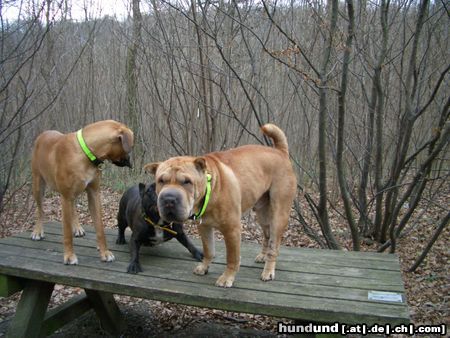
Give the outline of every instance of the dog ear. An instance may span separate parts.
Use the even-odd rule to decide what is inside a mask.
[[[152,163],[149,163],[147,164],[143,167],[144,171],[153,175],[155,175],[158,168],[160,164],[160,162],[156,162]]]
[[[145,193],[145,184],[141,183],[139,183],[139,192],[142,199]]]
[[[206,161],[203,157],[199,157],[194,160],[194,164],[197,170],[201,171],[199,172],[204,172],[206,168]]]
[[[133,136],[132,132],[129,132],[125,130],[126,131],[122,131],[119,135],[119,138],[121,141],[123,149],[126,153],[128,153],[130,152],[133,145]]]

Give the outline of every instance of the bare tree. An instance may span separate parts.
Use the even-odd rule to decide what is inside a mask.
[[[330,248],[351,247],[357,251],[363,237],[372,237],[380,243],[380,250],[395,250],[400,236],[407,236],[426,210],[434,206],[433,197],[443,193],[448,185],[448,140],[449,96],[447,92],[449,71],[448,11],[444,3],[426,1],[304,1],[209,1],[129,0],[132,15],[125,18],[95,17],[93,2],[85,2],[83,19],[71,20],[71,0],[47,0],[39,4],[24,0],[21,15],[14,21],[4,19],[5,8],[12,2],[2,2],[0,17],[2,26],[0,46],[0,143],[3,162],[0,168],[0,198],[27,183],[27,157],[34,138],[43,128],[72,131],[85,123],[104,118],[117,118],[131,125],[137,136],[135,156],[142,161],[161,160],[173,155],[194,155],[250,143],[269,144],[258,132],[258,126],[273,121],[286,132],[299,183],[299,196],[295,206],[295,222],[322,246]],[[116,186],[118,173],[108,169],[104,177]],[[440,205],[438,211],[445,215],[449,210]],[[336,218],[347,227],[335,227]],[[125,179],[136,180],[137,171]]]
[[[130,44],[127,51],[126,76],[127,87],[127,94],[128,122],[130,126],[135,132],[136,139],[139,139],[139,133],[138,135],[140,120],[139,116],[140,114],[138,100],[138,74],[137,55],[139,47],[142,44],[141,39],[141,34],[142,18],[140,8],[140,0],[132,0],[131,4],[132,10],[132,36]]]
[[[346,112],[345,104],[348,82],[348,77],[350,60],[354,35],[354,29],[355,23],[353,2],[350,0],[346,0],[348,19],[347,38],[344,48],[343,65],[340,89],[338,93],[338,120],[337,143],[337,153],[336,157],[337,167],[337,174],[346,216],[352,236],[353,246],[353,250],[360,251],[360,240],[359,231],[354,219],[351,207],[351,199],[347,184],[346,175],[343,161],[344,141],[345,116]]]

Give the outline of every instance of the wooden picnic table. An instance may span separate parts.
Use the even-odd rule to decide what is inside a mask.
[[[103,328],[113,334],[119,334],[124,328],[122,315],[113,297],[116,294],[216,309],[273,316],[304,322],[326,323],[371,324],[389,324],[393,325],[409,323],[409,314],[397,255],[362,252],[354,252],[282,247],[278,260],[275,281],[263,282],[259,279],[263,266],[253,261],[261,245],[246,242],[241,245],[241,267],[233,287],[228,289],[214,286],[215,281],[224,270],[225,260],[225,251],[223,242],[216,243],[216,257],[206,276],[193,275],[192,271],[196,263],[187,250],[174,240],[155,247],[142,247],[140,261],[144,272],[134,275],[126,273],[130,257],[128,245],[115,245],[117,233],[116,229],[106,229],[107,243],[117,259],[111,263],[101,262],[96,248],[95,231],[88,226],[85,238],[74,238],[74,247],[79,260],[79,266],[63,265],[62,225],[53,221],[45,225],[45,240],[32,242],[29,231],[11,237],[0,239],[0,296],[8,296],[22,289],[23,291],[8,332],[11,337],[31,337],[48,335],[92,308],[96,311]],[[57,308],[46,311],[55,283],[83,288],[85,292]]]

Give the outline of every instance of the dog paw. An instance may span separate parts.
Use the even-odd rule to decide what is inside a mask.
[[[257,263],[264,263],[266,259],[266,255],[262,253],[259,253],[255,258],[255,260],[253,260]]]
[[[141,264],[137,262],[133,262],[129,264],[127,271],[127,273],[134,274],[138,274],[136,273],[141,272],[143,271],[140,265]]]
[[[64,257],[64,264],[69,265],[78,265],[78,260],[76,255],[74,254],[65,254]]]
[[[227,288],[232,287],[234,280],[234,276],[229,276],[224,273],[218,278],[215,284],[216,286],[221,287]]]
[[[37,232],[33,231],[31,235],[31,239],[36,241],[41,240],[45,238],[43,230],[42,232]]]
[[[115,259],[114,255],[108,250],[105,251],[105,252],[101,254],[101,261],[106,262],[113,262]]]
[[[193,271],[194,274],[199,275],[206,275],[208,272],[208,266],[202,263],[200,264],[198,264]]]
[[[264,270],[261,275],[261,280],[264,281],[274,280],[275,278],[275,270],[269,271]]]
[[[84,237],[85,235],[85,230],[80,226],[78,226],[75,230],[74,228],[73,235],[76,237]]]

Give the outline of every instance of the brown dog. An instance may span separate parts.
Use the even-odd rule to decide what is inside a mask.
[[[114,260],[114,255],[107,249],[102,218],[100,198],[100,186],[101,170],[99,166],[103,161],[108,160],[118,166],[131,166],[129,156],[134,140],[133,132],[123,124],[112,120],[106,120],[87,125],[79,132],[85,144],[92,154],[91,159],[82,148],[82,142],[76,132],[65,134],[52,130],[43,132],[36,138],[32,156],[33,195],[37,203],[36,224],[31,236],[33,240],[40,240],[45,237],[42,222],[43,215],[42,202],[46,185],[60,193],[61,199],[64,236],[64,264],[78,264],[78,260],[73,250],[73,243],[72,232],[76,237],[84,236],[84,229],[79,225],[78,216],[75,207],[75,200],[83,191],[87,191],[89,209],[96,231],[97,239],[101,260],[109,262]]]
[[[241,214],[252,207],[256,213],[258,222],[262,228],[264,236],[262,251],[256,258],[255,262],[266,262],[261,277],[263,281],[274,279],[276,262],[282,235],[287,226],[292,203],[296,192],[296,178],[289,159],[287,139],[282,130],[272,124],[267,124],[262,127],[262,132],[273,140],[275,148],[256,145],[249,145],[226,151],[211,153],[201,157],[174,157],[164,162],[147,164],[143,169],[154,174],[157,186],[159,212],[166,222],[183,222],[195,215],[203,208],[207,187],[207,173],[211,176],[209,203],[199,223],[199,230],[203,245],[204,259],[194,270],[195,274],[203,275],[207,273],[209,265],[215,255],[213,228],[217,228],[224,236],[226,247],[227,267],[224,273],[217,279],[216,286],[231,287],[240,264]]]

